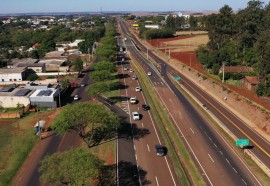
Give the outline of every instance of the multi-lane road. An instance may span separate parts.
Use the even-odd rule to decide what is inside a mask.
[[[149,51],[149,55],[159,63],[162,68],[163,79],[154,67],[137,51],[128,36],[132,36],[126,28],[124,23],[120,22],[121,28],[127,38],[127,48],[133,56],[141,65],[145,70],[145,72],[152,71],[153,76],[149,77],[153,85],[159,94],[159,97],[167,109],[179,132],[186,144],[188,149],[193,156],[193,158],[205,179],[210,185],[256,185],[260,185],[260,183],[243,162],[220,135],[215,130],[186,99],[176,87],[172,83],[167,75],[167,71],[171,73],[177,73],[172,68],[166,69],[168,67]],[[146,50],[137,40],[134,36],[133,40],[142,50]]]

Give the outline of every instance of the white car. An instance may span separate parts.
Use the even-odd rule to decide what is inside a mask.
[[[134,120],[139,120],[140,119],[139,114],[138,112],[132,112],[133,121]]]
[[[79,100],[79,96],[77,95],[74,96],[74,101],[75,101]]]
[[[135,104],[137,103],[137,99],[135,97],[131,97],[130,99],[130,103]]]
[[[140,87],[136,87],[135,90],[136,92],[140,92],[141,90],[141,88]]]
[[[136,80],[138,78],[136,76],[132,76],[132,80]]]
[[[148,72],[147,75],[150,76],[153,74],[150,72]]]
[[[127,70],[129,69],[126,67],[124,67],[125,72]]]
[[[132,70],[131,68],[129,72],[133,72],[133,68]]]

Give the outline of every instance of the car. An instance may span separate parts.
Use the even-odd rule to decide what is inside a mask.
[[[132,116],[133,120],[139,120],[140,118],[139,113],[137,112],[132,112]]]
[[[153,74],[150,72],[148,72],[147,75],[150,76]]]
[[[124,70],[128,70],[128,68],[126,67],[124,67]]]
[[[132,80],[136,80],[138,78],[136,76],[132,76]]]
[[[113,105],[113,101],[109,99],[107,99],[106,98],[105,103],[109,105]]]
[[[158,156],[164,156],[165,154],[165,149],[162,145],[158,144],[156,146],[155,144],[156,154]]]
[[[74,96],[74,101],[75,101],[79,100],[79,96],[77,95]]]
[[[126,61],[125,60],[124,56],[122,59],[122,62]]]
[[[143,110],[146,111],[150,109],[150,106],[149,106],[145,104],[143,104],[142,107]]]
[[[133,72],[133,69],[130,69],[129,72]]]
[[[87,84],[82,83],[80,86],[83,87],[85,87]]]
[[[136,92],[140,92],[141,90],[141,88],[140,87],[136,87],[135,90]]]
[[[131,97],[130,99],[130,103],[135,104],[137,103],[137,99],[135,97]]]

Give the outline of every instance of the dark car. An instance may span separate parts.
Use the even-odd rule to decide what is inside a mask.
[[[150,109],[150,106],[149,106],[145,104],[143,104],[142,107],[143,110],[146,111]]]
[[[164,156],[165,154],[165,149],[162,145],[158,144],[156,146],[155,144],[156,154],[158,156]]]

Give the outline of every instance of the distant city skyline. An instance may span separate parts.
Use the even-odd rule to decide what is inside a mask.
[[[191,1],[179,0],[1,0],[0,14],[17,13],[28,13],[61,12],[100,12],[101,10],[105,12],[108,11],[207,11],[205,10],[217,11],[226,4],[230,6],[234,11],[245,8],[250,0],[195,0]],[[261,1],[268,5],[269,2],[270,1]]]

